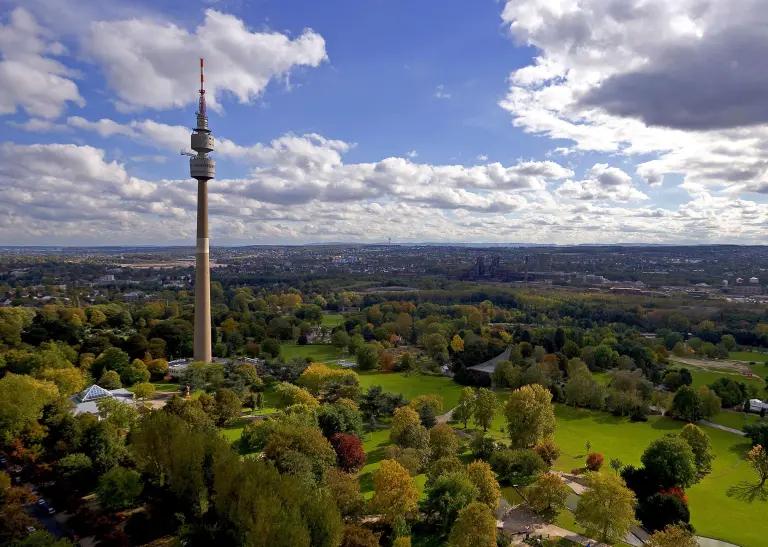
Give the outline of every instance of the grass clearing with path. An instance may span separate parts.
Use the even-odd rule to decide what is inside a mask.
[[[724,426],[739,430],[742,430],[743,426],[748,423],[753,423],[760,420],[759,414],[749,414],[746,418],[743,412],[738,412],[722,410],[721,412],[707,420],[707,421]]]
[[[451,378],[444,376],[434,376],[415,373],[406,376],[406,373],[382,373],[378,371],[358,371],[362,388],[367,389],[374,385],[380,385],[385,392],[401,393],[408,401],[419,395],[434,394],[442,396],[444,400],[444,413],[456,406],[460,393],[464,386],[460,385]]]

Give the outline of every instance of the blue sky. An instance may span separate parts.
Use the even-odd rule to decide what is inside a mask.
[[[746,96],[733,106],[740,80],[759,87],[763,80],[741,56],[760,44],[734,42],[758,23],[747,8],[729,10],[724,0],[683,0],[671,6],[661,0],[571,0],[449,1],[345,0],[332,3],[288,0],[128,3],[0,0],[0,120],[6,127],[1,151],[0,244],[187,243],[194,239],[194,185],[179,149],[188,144],[187,130],[194,122],[197,57],[206,55],[210,124],[217,139],[217,180],[211,184],[212,244],[298,243],[324,241],[442,241],[566,243],[650,242],[657,243],[761,242],[766,233],[765,160],[768,138],[762,105]],[[715,64],[696,71],[703,51]],[[720,91],[718,81],[737,82]]]

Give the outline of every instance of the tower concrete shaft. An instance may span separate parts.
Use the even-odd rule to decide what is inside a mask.
[[[194,343],[194,360],[199,361],[210,362],[212,357],[209,246],[207,181],[215,177],[215,161],[207,155],[214,150],[214,140],[208,127],[205,99],[203,68],[203,59],[200,58],[201,80],[199,110],[197,114],[197,126],[191,136],[191,147],[197,154],[190,158],[190,173],[198,182],[196,262],[195,301]]]

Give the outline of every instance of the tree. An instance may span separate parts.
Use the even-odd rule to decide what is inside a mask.
[[[499,408],[499,403],[495,393],[489,389],[481,388],[478,392],[473,406],[474,410],[474,420],[475,424],[483,428],[484,433],[490,427]]]
[[[85,380],[81,370],[73,367],[59,369],[45,369],[40,372],[39,378],[53,382],[58,388],[60,393],[64,395],[72,395],[81,392],[85,386]]]
[[[363,448],[360,438],[357,436],[344,433],[337,433],[329,439],[336,453],[338,467],[344,471],[350,473],[359,471],[365,466],[366,458],[366,454]]]
[[[472,503],[460,511],[451,529],[449,537],[449,546],[454,547],[496,547],[496,538],[497,534],[496,523],[496,518],[486,504],[479,503]]]
[[[745,436],[749,438],[752,442],[753,446],[757,445],[768,446],[768,420],[760,420],[751,424],[749,423],[745,424],[742,429],[745,433]]]
[[[588,454],[586,462],[586,468],[590,471],[596,472],[600,470],[604,462],[604,458],[601,453],[592,452]]]
[[[154,360],[165,359],[166,356],[167,344],[162,338],[150,338],[147,345],[147,350],[151,356]]]
[[[434,409],[432,406],[427,405],[422,407],[419,411],[419,416],[421,425],[428,429],[432,428],[437,424],[437,420]]]
[[[585,528],[587,536],[596,538],[607,543],[613,543],[622,541],[628,532],[638,524],[635,518],[635,511],[636,501],[635,494],[627,487],[622,479],[614,475],[590,472],[586,476],[586,482],[589,489],[580,496],[574,515],[576,522]]]
[[[57,537],[45,530],[36,530],[20,541],[13,543],[14,547],[72,547],[73,544],[68,539],[57,539]]]
[[[419,415],[412,407],[402,407],[395,410],[391,424],[389,436],[392,443],[399,444],[407,430],[413,426],[421,426]]]
[[[559,448],[552,439],[545,439],[534,445],[533,451],[541,457],[547,465],[552,466],[556,460],[560,457],[561,452]]]
[[[111,370],[116,371],[119,375],[130,363],[129,355],[118,348],[110,347],[105,350],[93,363],[91,368],[91,372],[94,378],[102,376],[106,370]]]
[[[56,468],[61,475],[65,477],[77,478],[92,469],[92,461],[88,456],[82,453],[71,453],[58,460],[56,464]]]
[[[712,467],[712,462],[715,457],[711,451],[711,446],[709,437],[705,431],[693,424],[687,424],[679,434],[682,439],[686,441],[691,448],[694,455],[696,467],[700,475],[704,475],[710,472]]]
[[[747,456],[747,460],[750,466],[760,479],[759,488],[763,488],[765,483],[768,478],[768,452],[760,445],[755,445]]]
[[[120,389],[122,385],[119,374],[113,370],[107,370],[101,377],[98,382],[98,385],[103,388],[109,390]]]
[[[433,410],[435,414],[439,414],[443,412],[444,406],[443,398],[439,395],[433,394],[429,394],[425,395],[420,395],[413,398],[409,405],[419,413],[423,407],[430,406]]]
[[[552,437],[556,427],[554,411],[551,403],[552,395],[547,389],[539,385],[532,385],[523,387],[511,393],[504,410],[507,423],[507,430],[513,446],[527,448],[533,446],[542,440]]]
[[[510,482],[528,482],[538,474],[547,470],[547,465],[537,454],[530,450],[524,449],[501,449],[493,452],[490,457],[490,465],[500,479]]]
[[[264,451],[265,458],[274,462],[278,470],[282,473],[290,473],[317,483],[321,482],[327,470],[336,464],[336,453],[332,446],[317,428],[280,422],[269,435]]]
[[[430,358],[437,359],[437,356],[447,351],[448,343],[443,335],[436,333],[432,333],[423,336],[420,342],[425,349]]]
[[[373,472],[374,492],[371,503],[373,510],[383,514],[387,521],[391,522],[396,518],[412,511],[416,510],[419,493],[413,480],[406,469],[394,460],[382,460],[379,469]]]
[[[609,464],[612,470],[613,470],[619,475],[623,467],[623,463],[620,459],[616,458],[611,458]]]
[[[681,524],[685,525],[689,523],[690,519],[690,512],[687,505],[683,500],[676,496],[668,494],[656,493],[641,502],[638,507],[637,512],[637,517],[650,532],[662,530],[668,525]]]
[[[134,395],[138,400],[143,401],[151,397],[155,394],[156,390],[155,386],[151,383],[147,382],[143,382],[135,385],[134,388]]]
[[[451,349],[456,353],[464,351],[464,340],[457,334],[455,334],[451,342]]]
[[[348,524],[344,526],[342,541],[340,547],[379,547],[379,542],[377,536],[370,530],[363,526],[355,524]]]
[[[702,419],[708,419],[716,415],[720,412],[722,405],[722,401],[713,390],[705,387],[702,387],[698,393],[700,402],[700,411]]]
[[[220,426],[225,424],[239,417],[243,406],[241,401],[233,390],[226,388],[221,388],[216,393],[214,398],[215,404],[215,409],[214,414],[216,424]]]
[[[511,388],[516,389],[522,385],[522,370],[519,366],[513,365],[509,360],[501,360],[496,366],[491,376],[495,387],[500,388]]]
[[[363,512],[365,505],[365,501],[360,489],[360,484],[358,478],[354,475],[346,473],[337,468],[330,468],[326,474],[325,482],[343,517],[355,517],[359,515]]]
[[[8,443],[17,438],[25,428],[34,424],[40,417],[44,406],[54,400],[58,394],[57,386],[51,382],[35,379],[27,375],[7,374],[0,380],[0,441]]]
[[[477,501],[486,504],[492,511],[496,508],[501,497],[501,490],[490,465],[484,461],[476,460],[468,465],[466,469],[467,474],[472,482],[478,490]]]
[[[117,511],[135,506],[143,490],[143,484],[140,474],[133,470],[120,467],[116,467],[103,475],[99,480],[98,493],[102,506],[111,511]]]
[[[578,345],[574,342],[570,340],[567,340],[560,351],[569,359],[572,359],[578,357],[580,353],[580,349]]]
[[[392,547],[412,547],[411,538],[409,537],[397,537],[392,544]]]
[[[319,427],[326,438],[330,438],[337,433],[344,433],[358,436],[362,436],[363,432],[363,424],[361,415],[356,408],[340,403],[321,405],[316,412]]]
[[[360,370],[373,370],[377,368],[379,364],[379,358],[377,346],[370,344],[365,344],[358,349],[356,353],[356,359]]]
[[[695,422],[701,419],[701,402],[698,394],[694,389],[689,386],[682,386],[675,392],[669,412],[675,417],[691,422]]]
[[[438,477],[428,489],[426,502],[424,504],[424,510],[429,513],[440,515],[443,528],[446,529],[456,518],[456,513],[478,499],[479,491],[465,471],[458,471],[444,474]]]
[[[721,336],[720,342],[723,344],[728,351],[732,351],[736,346],[736,341],[734,336],[729,334]]]
[[[468,421],[471,419],[474,413],[475,393],[471,387],[464,387],[461,392],[459,399],[452,415],[453,419],[462,424],[466,430]]]
[[[453,431],[452,427],[447,424],[438,424],[429,430],[430,444],[430,456],[433,461],[438,459],[452,456],[456,456],[460,442],[458,437]]]
[[[729,378],[720,378],[708,386],[721,399],[723,407],[732,407],[741,404],[747,397],[747,391],[744,383],[737,382]]]
[[[331,339],[331,344],[335,347],[341,350],[349,345],[349,337],[346,331],[340,329],[333,332]]]
[[[166,360],[162,358],[158,358],[152,360],[147,363],[147,369],[150,373],[151,378],[158,380],[162,379],[166,374],[168,370],[168,364]]]
[[[692,533],[686,527],[675,525],[669,525],[662,531],[655,532],[648,540],[645,544],[645,547],[698,547],[698,542]]]
[[[661,488],[666,488],[674,486],[679,486],[683,488],[688,488],[698,481],[699,477],[695,462],[695,456],[689,444],[678,435],[669,435],[652,441],[642,455],[641,460],[651,480]]]
[[[276,398],[275,403],[276,408],[281,409],[294,405],[301,404],[315,407],[319,405],[318,401],[307,391],[295,385],[285,382],[281,382],[275,390],[275,394]]]
[[[571,493],[570,489],[559,476],[552,473],[542,473],[534,486],[528,489],[528,501],[535,511],[549,515],[559,513],[559,511],[566,507],[566,500]]]

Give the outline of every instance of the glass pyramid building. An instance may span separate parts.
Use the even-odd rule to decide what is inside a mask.
[[[83,403],[100,399],[107,397],[113,397],[113,395],[108,391],[99,386],[94,384],[83,391],[78,395],[78,400]]]

